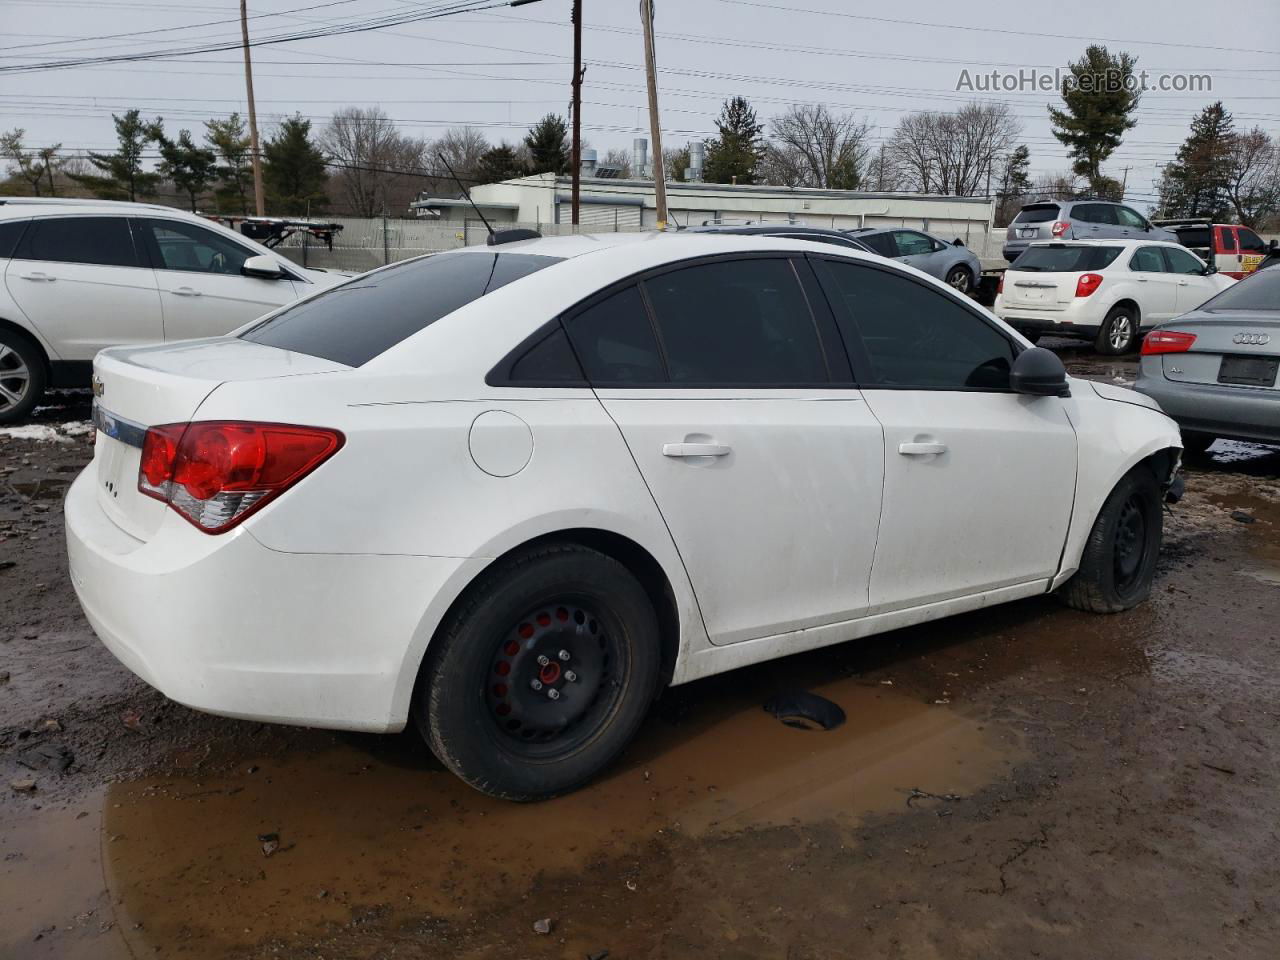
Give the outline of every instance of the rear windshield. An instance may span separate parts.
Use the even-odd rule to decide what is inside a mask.
[[[1037,204],[1024,207],[1015,218],[1014,223],[1039,223],[1057,219],[1060,207],[1055,204]]]
[[[358,278],[283,311],[241,334],[243,339],[358,367],[448,314],[502,286],[559,262],[561,258],[513,253],[452,252],[411,261]]]
[[[1280,312],[1280,267],[1272,267],[1260,270],[1231,286],[1201,306],[1200,310],[1209,312],[1226,311],[1259,311]]]
[[[1010,269],[1018,271],[1041,272],[1076,272],[1098,270],[1104,268],[1113,262],[1121,251],[1120,247],[1055,246],[1033,247],[1028,248],[1016,258]]]

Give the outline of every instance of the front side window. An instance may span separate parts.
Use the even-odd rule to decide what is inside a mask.
[[[897,231],[894,235],[900,257],[930,253],[935,251],[934,241],[926,235],[912,231]]]
[[[1202,275],[1205,266],[1194,256],[1187,251],[1175,248],[1163,248],[1163,252],[1168,264],[1168,272],[1179,274]]]
[[[1145,272],[1166,272],[1165,262],[1161,254],[1160,248],[1152,247],[1143,247],[1136,250],[1130,260],[1129,265],[1130,271]]]
[[[180,221],[143,219],[139,221],[142,230],[149,231],[154,241],[157,269],[218,274],[239,275],[245,260],[254,255],[251,250],[208,229]]]
[[[1127,207],[1120,206],[1108,208],[1114,211],[1118,222],[1121,226],[1143,230],[1148,228],[1147,221],[1139,214]]]
[[[983,318],[954,299],[908,277],[860,264],[826,260],[819,265],[846,344],[862,344],[869,369],[857,372],[860,385],[941,390],[1007,390],[1014,354],[1012,342]]]
[[[706,263],[679,269],[643,281],[673,384],[763,386],[814,384],[829,380],[825,358],[812,314],[789,259],[750,259]]]
[[[34,219],[24,234],[15,255],[17,259],[123,267],[138,267],[142,264],[135,250],[128,222],[125,217],[58,217]]]
[[[1260,237],[1252,230],[1248,228],[1239,227],[1240,248],[1243,252],[1256,253],[1262,253],[1266,251],[1266,246]]]

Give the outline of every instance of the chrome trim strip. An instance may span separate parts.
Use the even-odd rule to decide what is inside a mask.
[[[142,448],[147,427],[117,416],[106,410],[95,400],[92,406],[92,420],[95,428],[107,436],[132,447]]]

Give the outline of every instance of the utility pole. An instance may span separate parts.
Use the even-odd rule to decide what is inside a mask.
[[[260,217],[265,215],[265,207],[258,128],[257,126],[247,19],[247,0],[240,0],[240,11],[248,109],[250,130],[250,139],[256,215]]]
[[[1120,200],[1123,201],[1125,192],[1127,188],[1127,176],[1131,167],[1127,166],[1123,168],[1122,190]]]
[[[581,90],[583,75],[582,60],[582,0],[573,0],[571,14],[573,29],[574,59],[572,91],[571,208],[571,223],[575,226],[579,225],[580,205],[581,150]]]
[[[664,167],[661,141],[656,82],[656,61],[653,32],[653,0],[640,0],[640,5],[645,41],[645,60],[651,133],[653,144],[653,172],[655,184],[656,224],[658,230],[666,230],[667,210]]]

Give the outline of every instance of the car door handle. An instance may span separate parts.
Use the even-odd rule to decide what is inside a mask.
[[[21,278],[24,279],[39,282],[54,282],[57,278],[51,275],[37,271],[28,273],[20,274]]]
[[[948,449],[946,444],[938,442],[904,442],[899,444],[898,451],[901,455],[910,456],[919,456],[943,454]]]
[[[1179,281],[1178,280],[1178,286],[1187,286],[1189,285],[1189,281],[1183,280]]]
[[[1145,283],[1149,281],[1149,278],[1141,276],[1137,276],[1139,277],[1135,277],[1136,282]]]
[[[662,448],[662,454],[667,457],[677,458],[692,457],[720,457],[728,455],[731,451],[730,446],[714,443],[681,442],[677,443],[665,443]]]
[[[171,289],[171,293],[179,296],[196,297],[201,296],[201,292],[188,286]]]

